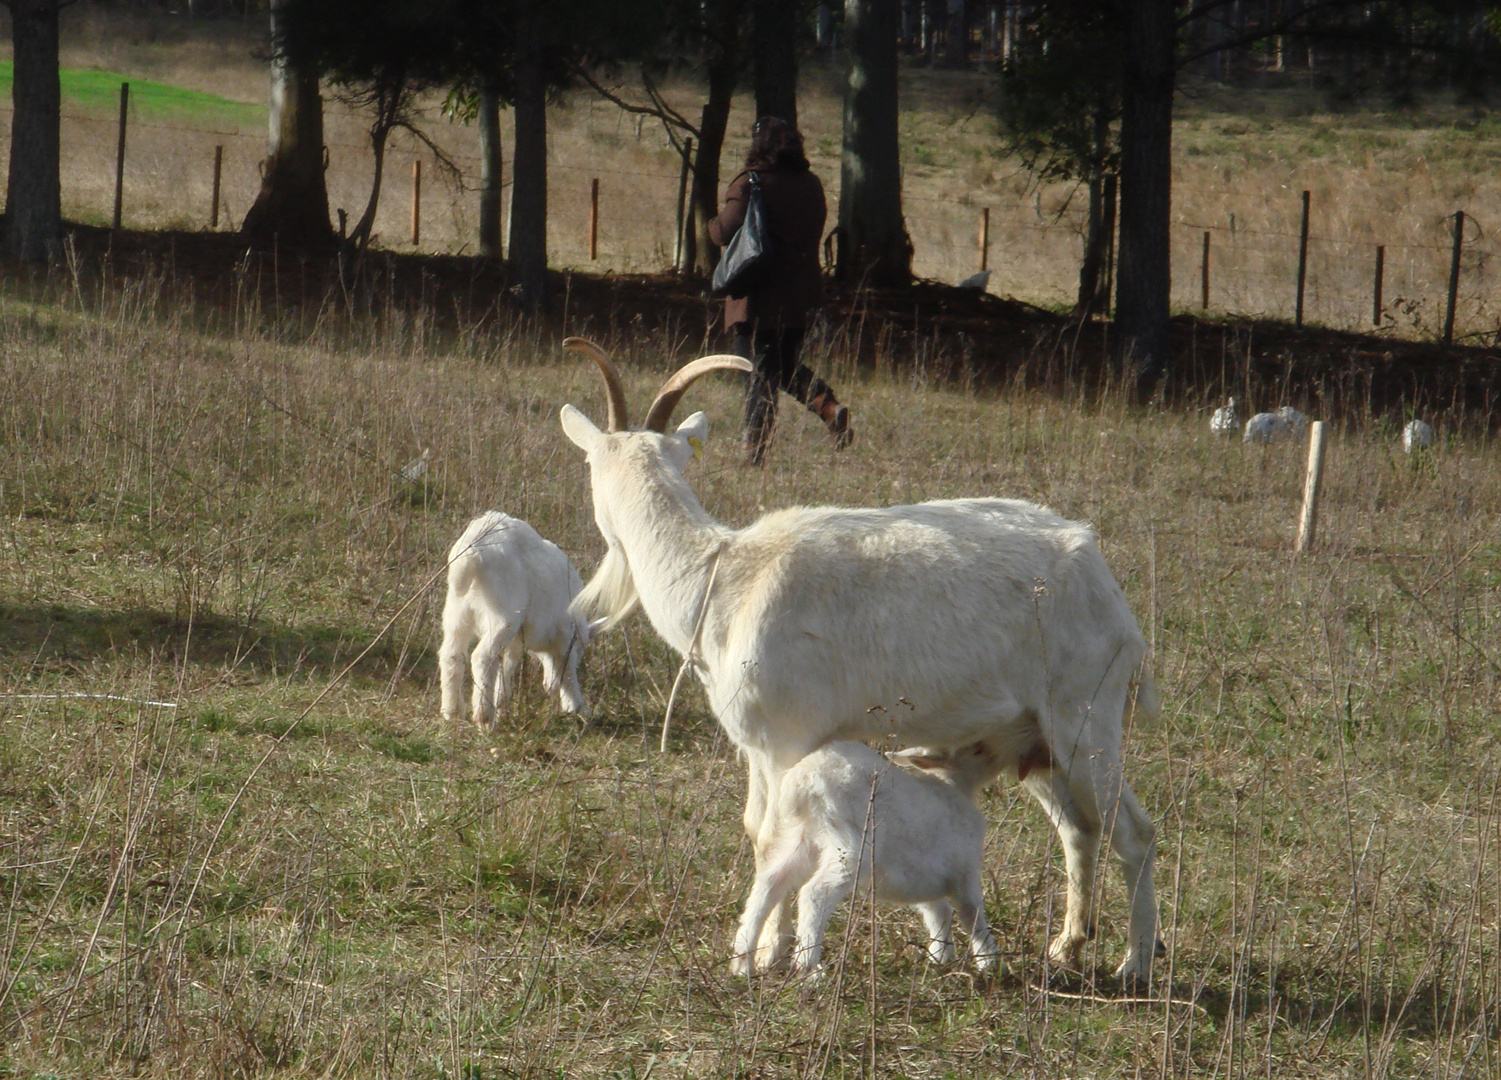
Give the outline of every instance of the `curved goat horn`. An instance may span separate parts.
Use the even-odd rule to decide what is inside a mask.
[[[748,372],[753,370],[752,364],[744,358],[734,354],[713,354],[696,359],[672,374],[662,387],[648,412],[644,425],[647,430],[664,433],[673,412],[684,393],[697,379],[711,371],[723,369],[730,369]]]
[[[567,337],[562,343],[564,347],[585,353],[595,361],[605,380],[608,398],[606,431],[611,433],[625,430],[629,427],[627,406],[623,387],[616,369],[608,354],[598,345],[587,339],[579,337]]]

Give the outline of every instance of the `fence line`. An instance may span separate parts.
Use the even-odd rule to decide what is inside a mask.
[[[1264,190],[1212,189],[1176,182],[1175,203],[1185,194],[1255,201],[1249,211],[1229,211],[1227,222],[1214,225],[1192,210],[1171,223],[1175,306],[1298,317],[1306,295],[1312,320],[1338,325],[1369,326],[1366,314],[1421,335],[1451,337],[1458,317],[1468,336],[1501,336],[1501,311],[1488,297],[1487,261],[1501,254],[1470,207],[1456,207],[1435,221],[1402,222],[1391,213],[1394,236],[1379,236],[1372,222],[1363,223],[1364,237],[1321,230],[1316,204],[1306,227],[1296,231],[1238,220],[1238,214],[1291,218],[1298,197],[1290,191],[1270,199]],[[1084,215],[1072,194],[1050,219],[1043,212],[1040,191],[1031,202],[982,192],[946,197],[908,190],[903,200],[935,208],[936,218],[911,219],[920,272],[956,280],[978,269],[992,269],[994,292],[1015,291],[1035,300],[1045,290],[1060,304],[1070,297],[1067,267],[1074,266]],[[614,167],[605,161],[549,161],[549,172],[582,182],[551,184],[550,256],[557,266],[603,259],[620,269],[668,268],[678,239],[674,190],[680,171]],[[399,176],[400,161],[419,162],[433,151],[418,144],[389,148],[386,190],[376,232],[389,237],[427,237],[429,246],[460,251],[472,248],[471,210],[463,197],[477,189],[478,153],[443,150],[456,169],[439,172],[449,202],[434,198],[424,220],[415,167],[409,186]],[[129,107],[131,130],[219,141],[213,148],[212,193],[204,219],[216,225],[232,200],[247,199],[243,163],[266,134],[143,120]],[[149,196],[141,198],[141,174],[154,177],[175,173],[186,173],[191,188],[208,187],[208,148],[202,166],[185,165],[184,138],[174,139],[171,152],[134,150],[130,159],[115,175],[129,214],[131,201],[181,222],[184,185],[155,183]],[[331,182],[330,201],[359,207],[367,196],[354,169],[343,169]],[[601,178],[632,181],[630,210],[617,216],[600,197]],[[63,112],[62,119],[76,131],[116,123],[113,117]],[[1053,254],[1032,261],[1050,265],[1046,279],[1027,270],[1025,247],[1041,242]],[[369,159],[369,142],[332,139],[328,151]],[[1413,230],[1448,230],[1452,221],[1454,237],[1427,241]],[[1303,287],[1286,278],[1301,246]],[[1448,296],[1442,334],[1430,309]],[[226,144],[242,171],[222,170]],[[625,229],[635,230],[631,242],[609,243]],[[431,228],[431,216],[446,216],[448,228]],[[1374,281],[1369,271],[1371,254],[1379,261]],[[392,223],[409,206],[410,222]],[[0,122],[0,148],[7,126]],[[104,142],[87,136],[90,147]],[[122,94],[122,122],[128,110]]]

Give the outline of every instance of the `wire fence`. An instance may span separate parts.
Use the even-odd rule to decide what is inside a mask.
[[[1175,181],[1171,238],[1173,306],[1179,310],[1302,321],[1330,327],[1437,340],[1451,320],[1454,340],[1494,344],[1501,335],[1501,317],[1493,277],[1499,250],[1492,226],[1501,204],[1486,195],[1467,205],[1442,205],[1442,193],[1391,185],[1358,194],[1329,185],[1312,188],[1305,239],[1301,192],[1296,186],[1248,190]],[[549,257],[552,265],[601,271],[650,272],[671,268],[676,242],[681,159],[659,131],[612,112],[614,127],[589,107],[552,116],[549,156]],[[918,275],[956,283],[983,267],[991,271],[989,291],[1044,305],[1068,305],[1074,300],[1086,201],[1065,185],[1036,191],[1029,198],[933,170],[908,167],[904,194]],[[206,229],[216,217],[220,230],[235,230],[257,194],[267,139],[264,130],[167,122],[129,112],[120,198],[123,225],[135,228]],[[477,248],[479,155],[474,131],[455,125],[434,125],[430,132],[455,169],[429,167],[421,173],[419,241],[413,244],[412,202],[420,195],[412,162],[433,160],[432,150],[400,132],[391,138],[374,232],[375,242],[389,249],[472,254]],[[69,111],[61,118],[64,215],[91,224],[110,225],[115,197],[118,118]],[[330,205],[357,220],[371,191],[372,155],[356,117],[333,115],[326,138]],[[1455,212],[1464,212],[1456,264]],[[9,140],[0,133],[0,161],[9,155]],[[216,153],[222,162],[214,208]]]

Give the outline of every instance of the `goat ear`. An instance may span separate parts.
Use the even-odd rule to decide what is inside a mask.
[[[888,759],[901,766],[927,771],[942,769],[952,763],[952,753],[947,751],[936,751],[922,747],[913,747],[887,753]]]
[[[704,411],[697,411],[684,420],[676,429],[676,433],[687,438],[697,438],[701,441],[706,439],[708,431],[708,419]]]
[[[673,437],[685,451],[678,463],[680,468],[685,466],[691,458],[697,458],[701,456],[708,430],[708,420],[705,412],[699,411],[691,415],[678,426]]]
[[[560,411],[560,420],[564,433],[574,444],[587,453],[591,452],[603,434],[582,412],[570,404],[565,404]]]

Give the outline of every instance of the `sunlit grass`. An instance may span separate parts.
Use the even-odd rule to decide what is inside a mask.
[[[167,83],[99,69],[63,69],[59,72],[64,109],[98,112],[118,110],[121,83],[129,83],[129,103],[140,115],[153,119],[216,125],[264,122],[266,108]],[[13,76],[13,61],[0,59],[0,96],[9,97]]]

